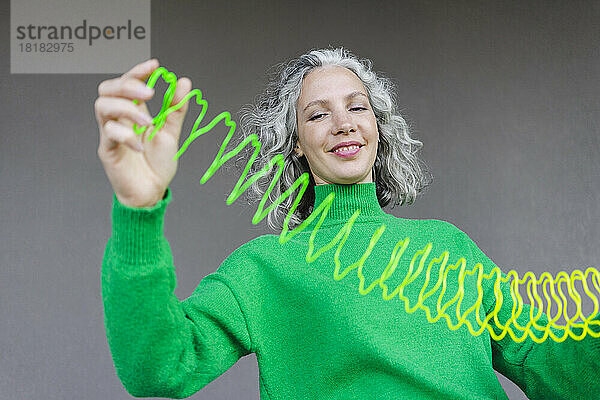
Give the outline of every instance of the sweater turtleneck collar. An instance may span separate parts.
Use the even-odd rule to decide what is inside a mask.
[[[330,184],[318,185],[314,186],[315,196],[314,206],[318,207],[325,198],[332,193],[336,194],[324,222],[346,222],[354,213],[356,209],[360,209],[359,220],[365,218],[381,217],[387,215],[382,209],[378,201],[376,193],[376,187],[374,182],[368,183],[344,184]]]

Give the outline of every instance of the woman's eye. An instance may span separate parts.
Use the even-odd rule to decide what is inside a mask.
[[[310,118],[309,117],[309,121],[315,120],[320,118],[321,116],[326,115],[321,113],[322,114],[317,114]],[[354,107],[349,110],[366,110],[366,108],[364,107]]]

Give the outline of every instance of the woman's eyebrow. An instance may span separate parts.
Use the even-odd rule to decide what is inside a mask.
[[[305,112],[310,106],[317,104],[321,104],[321,105],[330,103],[327,101],[329,100],[319,99],[309,102],[303,111]],[[362,92],[358,91],[354,91],[346,96],[345,99],[347,100],[351,98],[359,96],[363,96],[368,99],[367,95]]]

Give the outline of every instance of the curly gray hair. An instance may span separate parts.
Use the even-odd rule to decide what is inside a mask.
[[[313,50],[287,62],[275,66],[275,75],[264,92],[255,99],[255,104],[244,105],[239,112],[242,132],[238,144],[252,134],[256,134],[261,144],[257,158],[251,165],[247,176],[252,176],[258,172],[274,157],[279,154],[284,158],[284,167],[279,182],[275,184],[268,196],[270,203],[275,202],[304,173],[310,174],[310,184],[303,195],[289,222],[290,229],[296,227],[311,214],[314,203],[314,180],[305,157],[298,158],[294,151],[297,135],[296,108],[304,77],[315,68],[327,65],[335,65],[345,67],[354,72],[363,83],[376,118],[380,141],[374,165],[374,177],[377,197],[381,207],[391,204],[409,205],[434,181],[425,164],[416,156],[424,144],[410,137],[408,125],[396,109],[394,85],[390,79],[377,75],[371,69],[372,62],[368,59],[360,60],[348,50],[341,47]],[[267,225],[277,231],[283,228],[284,221],[296,197],[292,195],[287,197],[267,214]],[[272,168],[269,172],[252,183],[245,192],[249,203],[260,201],[273,181],[272,175],[276,168]],[[243,170],[255,149],[247,145],[239,154],[234,165]]]

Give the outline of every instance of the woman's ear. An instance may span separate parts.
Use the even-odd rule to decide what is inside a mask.
[[[299,144],[297,140],[296,143],[294,150],[295,154],[299,157],[302,157],[303,155],[303,153],[299,146]]]

